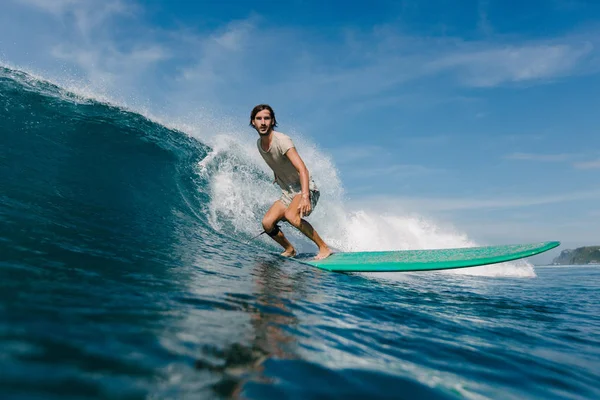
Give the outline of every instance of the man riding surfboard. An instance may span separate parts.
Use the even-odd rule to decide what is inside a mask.
[[[280,220],[285,220],[314,242],[318,247],[319,251],[315,258],[317,260],[328,257],[332,252],[309,222],[302,218],[311,214],[318,202],[320,193],[311,177],[307,168],[297,151],[290,137],[273,129],[277,126],[274,110],[268,104],[259,104],[251,112],[250,123],[259,134],[257,145],[260,154],[275,174],[275,180],[282,190],[282,195],[271,207],[263,217],[262,224],[265,232],[284,248],[283,256],[292,257],[296,255],[296,250],[282,232],[277,224]]]

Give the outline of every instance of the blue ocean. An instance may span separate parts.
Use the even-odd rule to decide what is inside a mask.
[[[600,266],[533,266],[528,260],[446,272],[346,274],[326,272],[276,255],[278,250],[266,235],[250,240],[261,231],[260,218],[279,194],[255,147],[256,133],[247,126],[215,132],[196,132],[145,113],[85,95],[15,69],[0,67],[0,398],[7,399],[464,399],[600,399]],[[374,209],[346,209],[343,185],[329,156],[298,134],[299,150],[321,188],[321,201],[308,220],[337,251],[438,248],[477,245],[466,236],[413,213],[386,214]],[[317,249],[285,224],[281,228],[305,255]]]

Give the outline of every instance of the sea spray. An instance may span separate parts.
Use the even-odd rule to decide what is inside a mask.
[[[307,140],[301,134],[297,133],[291,137],[321,192],[320,200],[314,212],[307,218],[328,244],[337,251],[372,251],[429,249],[479,246],[476,242],[454,228],[446,228],[414,212],[410,213],[402,211],[393,212],[368,209],[349,209],[343,187],[336,168],[330,157]],[[212,142],[212,152],[199,163],[199,173],[209,181],[210,202],[208,207],[211,225],[217,230],[226,229],[244,239],[254,236],[262,230],[261,222],[265,213],[280,194],[280,190],[273,182],[272,172],[260,157],[256,148],[256,137],[249,137],[239,133],[220,134]],[[535,276],[533,268],[526,260],[499,265],[471,268],[451,273],[489,276]],[[283,224],[283,230],[300,252],[314,252],[317,248],[299,232],[287,224]],[[255,239],[276,252],[280,248],[269,237],[263,236]]]

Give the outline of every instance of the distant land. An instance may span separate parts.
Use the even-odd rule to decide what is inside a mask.
[[[600,246],[587,246],[574,249],[570,249],[564,250],[553,260],[553,265],[575,265],[596,264],[600,264]]]

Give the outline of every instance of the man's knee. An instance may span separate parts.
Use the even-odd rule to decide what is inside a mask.
[[[262,225],[264,229],[266,232],[270,232],[275,226],[275,222],[269,219],[264,218],[262,221]]]
[[[285,217],[288,222],[293,226],[298,227],[300,226],[301,221],[300,217],[298,213],[290,210],[286,210]]]

